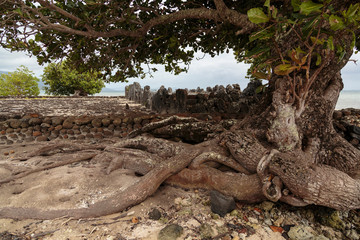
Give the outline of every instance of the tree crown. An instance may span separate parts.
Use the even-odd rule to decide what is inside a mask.
[[[0,74],[0,96],[35,96],[39,95],[40,91],[38,85],[39,79],[34,76],[33,72],[28,69],[28,68],[24,66],[20,66],[16,71],[5,74]]]
[[[59,64],[52,63],[45,67],[43,76],[42,77],[42,81],[47,85],[44,89],[47,94],[60,95],[69,95],[74,94],[78,91],[80,95],[85,95],[99,93],[104,86],[103,80],[99,77],[100,73],[93,71],[92,70],[80,73],[80,72],[70,67],[66,62],[63,62]]]
[[[251,62],[264,74],[264,66],[258,66],[267,56],[277,54],[274,48],[267,49],[272,42],[278,43],[288,41],[286,33],[290,35],[299,34],[297,42],[287,42],[294,48],[299,46],[302,51],[311,52],[308,48],[314,39],[332,51],[343,53],[352,50],[353,45],[359,47],[359,28],[360,10],[356,0],[324,0],[258,1],[231,1],[225,0],[203,1],[152,1],[146,0],[130,1],[88,0],[78,1],[66,0],[48,1],[44,0],[12,1],[6,0],[1,2],[0,34],[2,46],[14,50],[27,50],[38,57],[39,62],[42,63],[66,57],[69,61],[84,69],[91,67],[103,72],[109,81],[123,81],[130,77],[144,76],[146,72],[157,71],[148,65],[153,64],[164,64],[165,70],[177,74],[186,70],[194,56],[194,52],[201,51],[213,56],[233,49],[238,60]],[[352,46],[341,46],[341,40],[344,32],[353,36]],[[275,71],[279,73],[290,70],[284,64]],[[279,48],[280,51],[288,51],[292,49]],[[302,55],[300,49],[295,57]],[[320,30],[321,36],[315,37]],[[318,53],[318,59],[324,56]]]

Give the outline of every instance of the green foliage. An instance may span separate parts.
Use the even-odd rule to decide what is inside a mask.
[[[38,85],[39,79],[34,76],[33,72],[28,69],[28,68],[24,66],[20,66],[16,71],[5,74],[0,74],[0,96],[35,96],[39,95],[40,91]]]
[[[259,30],[250,35],[247,50],[239,53],[238,59],[253,63],[250,72],[253,78],[269,80],[271,79],[272,74],[287,76],[289,80],[294,98],[301,99],[307,96],[307,92],[326,62],[335,55],[340,63],[348,52],[350,55],[358,42],[358,36],[354,33],[359,31],[360,27],[360,3],[351,4],[346,8],[339,8],[340,2],[328,0],[317,1],[307,0],[291,0],[291,9],[278,14],[281,10],[274,4],[267,0],[262,8],[252,8],[247,13],[250,21],[259,25]],[[344,36],[352,37],[351,43],[345,41]],[[297,45],[288,45],[287,41],[293,41]],[[301,76],[302,80],[298,80],[297,76]],[[338,3],[338,7],[333,6]]]
[[[60,64],[56,64],[52,63],[45,67],[43,77],[42,75],[42,80],[46,86],[44,87],[46,94],[59,95],[69,95],[73,94],[77,91],[82,95],[92,95],[96,93],[99,93],[104,86],[103,80],[99,76],[101,75],[97,72],[93,71],[87,71],[82,73],[72,68],[64,62]]]
[[[47,63],[57,59],[66,59],[69,64],[76,66],[81,73],[89,69],[102,73],[105,81],[122,81],[134,77],[145,77],[147,73],[157,71],[149,64],[160,64],[165,66],[165,70],[176,74],[186,72],[196,52],[203,52],[213,56],[233,49],[238,60],[253,63],[252,72],[262,72],[268,79],[274,68],[281,64],[295,64],[288,56],[287,52],[300,47],[306,52],[310,52],[309,46],[317,45],[307,59],[316,58],[318,68],[326,57],[318,48],[334,51],[340,57],[344,55],[344,51],[360,46],[359,22],[360,18],[358,0],[307,0],[273,1],[269,0],[257,1],[247,0],[241,1],[213,1],[147,0],[125,1],[89,0],[76,1],[72,0],[42,1],[29,0],[4,1],[0,15],[0,43],[3,47],[16,51],[26,50],[37,57],[39,63]],[[345,45],[341,41],[347,33],[353,36],[353,43]],[[299,38],[295,45],[290,47],[286,46],[289,38]],[[275,51],[276,43],[280,46],[284,59]],[[291,74],[307,70],[297,67]],[[221,2],[227,11],[221,11]],[[316,36],[320,30],[320,39]],[[33,36],[26,39],[24,35]],[[295,36],[295,31],[299,36]]]

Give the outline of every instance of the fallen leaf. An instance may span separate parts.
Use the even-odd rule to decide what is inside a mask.
[[[273,232],[277,232],[282,233],[284,232],[284,229],[281,227],[274,226],[270,226],[270,228],[271,228]]]

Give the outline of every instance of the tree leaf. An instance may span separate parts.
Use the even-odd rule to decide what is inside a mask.
[[[319,66],[321,64],[322,60],[321,55],[317,53],[317,57],[316,66]]]
[[[253,76],[260,79],[268,79],[268,75],[262,72],[256,72],[252,73],[252,75]]]
[[[333,51],[335,48],[334,47],[334,43],[333,36],[330,36],[327,41],[327,48]]]
[[[265,23],[269,21],[269,17],[265,14],[261,8],[253,8],[249,10],[248,10],[247,14],[250,21],[256,24]]]
[[[270,8],[270,0],[266,0],[264,4],[265,7]]]
[[[292,64],[281,64],[277,66],[276,66],[274,70],[275,74],[280,75],[287,75],[294,71],[294,70],[298,68],[295,66],[290,65]]]
[[[300,10],[301,0],[291,0],[291,4],[295,12],[301,11]]]
[[[301,2],[300,8],[300,12],[305,15],[308,15],[313,12],[319,11],[323,6],[323,4],[319,4],[315,3],[310,0],[302,3]]]
[[[329,18],[329,23],[331,27],[331,29],[335,31],[340,30],[345,28],[345,26],[342,20],[339,16],[333,15],[332,14]]]

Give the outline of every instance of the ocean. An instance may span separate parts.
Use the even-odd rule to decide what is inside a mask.
[[[360,90],[356,90],[358,91],[341,91],[339,99],[337,105],[336,104],[336,109],[353,108],[360,109]],[[99,93],[94,95],[95,96],[125,96],[125,92],[123,91],[103,91]],[[44,95],[43,91],[42,90],[40,95]]]
[[[336,109],[353,108],[360,109],[360,92],[359,90],[357,91],[342,91],[340,94],[339,99],[336,106]]]

